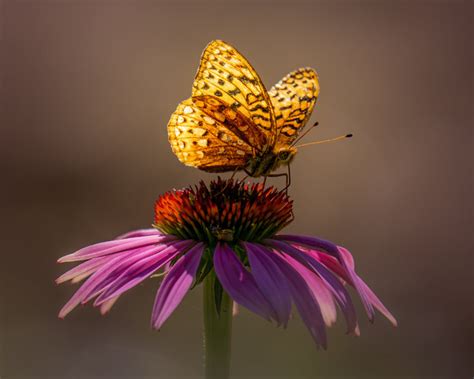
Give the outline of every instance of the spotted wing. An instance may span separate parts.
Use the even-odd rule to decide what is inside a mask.
[[[173,151],[179,160],[186,165],[210,172],[219,172],[239,170],[244,168],[249,160],[253,155],[253,148],[237,136],[220,120],[210,116],[197,106],[190,98],[179,104],[176,110],[171,116],[168,125],[168,138]]]
[[[276,138],[275,119],[270,98],[259,76],[250,64],[235,48],[220,40],[210,42],[203,52],[200,65],[194,81],[192,95],[193,99],[201,99],[205,97],[211,97],[219,99],[225,105],[240,114],[246,121],[253,134],[260,136],[255,141],[254,147],[260,151],[264,151],[275,143]]]
[[[291,144],[305,125],[310,117],[320,91],[317,73],[312,68],[301,68],[290,73],[277,83],[269,92],[275,114],[277,133],[277,145],[286,146]]]
[[[227,104],[221,99],[209,96],[201,96],[192,98],[194,105],[196,106],[207,115],[214,119],[219,121],[222,125],[226,127],[230,132],[248,145],[252,147],[255,155],[259,151],[258,146],[264,146],[266,143],[266,137],[260,132],[258,128],[252,127],[249,122],[239,111],[227,106]]]

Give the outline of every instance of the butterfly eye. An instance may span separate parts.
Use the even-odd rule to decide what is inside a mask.
[[[288,160],[290,156],[290,153],[287,151],[282,151],[278,153],[278,159],[284,162]]]

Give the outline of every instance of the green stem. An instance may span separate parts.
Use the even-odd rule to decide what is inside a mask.
[[[228,295],[222,288],[216,277],[213,269],[206,277],[203,282],[204,336],[204,345],[205,353],[204,357],[205,375],[205,379],[228,379],[230,370],[231,346],[232,316],[232,301]]]

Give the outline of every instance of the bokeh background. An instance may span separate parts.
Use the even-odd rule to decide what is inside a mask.
[[[294,199],[296,219],[287,231],[322,236],[352,249],[360,273],[399,319],[397,330],[381,317],[371,326],[360,309],[362,336],[356,339],[345,335],[342,320],[329,333],[329,351],[317,351],[297,315],[286,330],[278,329],[243,309],[234,322],[232,378],[467,378],[473,376],[472,249],[472,1],[191,2],[179,1],[1,1],[1,135],[0,139],[1,191],[1,269],[0,378],[199,378],[201,370],[201,290],[193,290],[159,333],[151,331],[148,324],[157,283],[150,281],[126,294],[105,319],[92,307],[79,308],[65,320],[56,319],[57,311],[74,291],[74,285],[55,286],[54,279],[67,268],[56,264],[56,258],[88,244],[109,239],[123,232],[152,224],[154,200],[161,192],[213,177],[180,164],[169,148],[166,131],[167,120],[179,101],[189,96],[202,49],[212,39],[221,38],[233,44],[248,57],[268,87],[299,66],[314,66],[320,75],[322,92],[312,119],[321,123],[306,141],[354,132],[353,140],[303,149],[292,166],[291,194]]]

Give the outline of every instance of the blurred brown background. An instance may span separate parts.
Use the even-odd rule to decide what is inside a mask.
[[[67,269],[55,263],[56,258],[88,244],[112,238],[122,232],[152,224],[153,202],[160,192],[213,177],[180,164],[170,150],[166,132],[167,119],[179,101],[189,96],[201,51],[210,40],[220,38],[233,44],[251,60],[268,87],[294,68],[313,65],[320,73],[322,92],[312,119],[321,123],[306,141],[353,132],[353,140],[301,150],[292,167],[296,220],[287,230],[325,237],[352,249],[360,273],[399,319],[400,327],[394,330],[381,316],[370,326],[360,308],[362,336],[358,339],[345,336],[342,321],[329,332],[329,351],[319,353],[298,317],[294,317],[287,330],[278,329],[244,310],[234,321],[232,373],[234,378],[432,378],[467,378],[472,376],[472,161],[472,2],[449,1],[333,2],[224,2],[92,1],[1,1],[1,71],[2,77],[0,159],[2,176],[0,374],[1,378],[143,378],[199,378],[201,367],[201,290],[193,290],[159,333],[151,331],[148,324],[157,283],[150,281],[126,294],[105,319],[92,307],[78,309],[62,322],[55,315],[76,287],[66,285],[57,288],[52,280]]]

